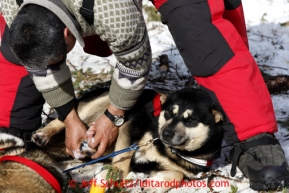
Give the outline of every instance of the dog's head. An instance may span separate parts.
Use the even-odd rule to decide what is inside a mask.
[[[159,135],[162,142],[167,146],[181,150],[189,151],[193,151],[201,147],[217,133],[216,124],[222,120],[222,114],[215,110],[213,103],[209,95],[200,89],[186,88],[170,94],[165,95],[161,95],[162,110],[160,114],[159,121]]]
[[[25,144],[23,140],[17,137],[6,133],[1,133],[0,131],[0,156],[9,155],[17,155],[21,153],[25,150]]]

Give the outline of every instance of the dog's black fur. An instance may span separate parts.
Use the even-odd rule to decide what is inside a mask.
[[[173,119],[172,123],[166,127],[166,133],[163,132],[163,139],[168,141],[166,146],[161,140],[154,141],[154,145],[159,153],[159,154],[169,159],[189,171],[195,174],[208,170],[209,168],[198,166],[181,162],[179,157],[177,157],[172,154],[167,152],[166,149],[169,146],[174,147],[169,143],[170,139],[165,139],[173,135],[170,133],[179,128],[175,125],[181,122],[188,127],[196,127],[198,123],[202,123],[210,127],[210,132],[208,133],[208,137],[201,147],[193,151],[181,150],[177,150],[181,155],[193,157],[198,157],[202,156],[208,159],[214,159],[219,158],[223,136],[223,131],[221,122],[215,124],[215,118],[212,112],[214,106],[211,100],[205,92],[198,89],[186,88],[168,95],[167,99],[162,106],[162,110],[166,119]],[[129,135],[130,144],[140,141],[143,136],[148,132],[150,132],[153,138],[160,138],[160,134],[158,128],[158,117],[154,117],[153,114],[154,108],[152,103],[148,102],[138,113],[132,113],[131,122],[129,129],[130,137]],[[132,159],[131,164],[133,170],[148,173],[165,169],[161,164],[157,162],[138,163]],[[194,109],[194,114],[188,119],[182,119],[181,114],[188,109]],[[173,115],[172,110],[172,105],[178,105],[180,108],[178,114]],[[145,95],[151,101],[154,95],[152,90],[151,93]]]

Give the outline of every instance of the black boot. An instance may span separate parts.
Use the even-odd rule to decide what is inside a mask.
[[[274,190],[281,189],[285,187],[289,187],[289,170],[287,162],[285,157],[284,152],[275,136],[270,134],[263,133],[261,134],[234,145],[231,151],[232,164],[231,175],[235,177],[236,171],[236,165],[250,181],[250,187],[255,190]]]

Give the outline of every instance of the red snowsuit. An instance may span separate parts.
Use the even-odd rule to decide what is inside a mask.
[[[167,25],[184,60],[189,70],[197,81],[211,96],[215,102],[219,104],[225,113],[226,118],[224,126],[225,132],[225,141],[229,144],[244,140],[256,135],[264,132],[273,133],[277,131],[277,125],[271,98],[257,65],[248,48],[248,43],[241,0],[206,0],[154,0],[153,3],[161,14],[163,23]]]
[[[38,91],[35,86],[32,80],[29,76],[25,68],[19,64],[17,60],[12,53],[8,45],[8,29],[5,21],[2,15],[0,13],[0,40],[1,44],[0,49],[0,96],[0,128],[6,128],[11,127],[18,128],[24,130],[34,130],[38,129],[41,125],[41,117],[42,107],[44,103],[44,100],[42,96]]]

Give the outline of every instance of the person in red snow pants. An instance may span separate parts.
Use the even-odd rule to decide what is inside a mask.
[[[42,95],[36,88],[32,80],[28,74],[24,66],[20,65],[15,57],[12,53],[8,45],[8,28],[4,19],[0,13],[0,80],[1,78],[0,85],[0,133],[11,133],[16,136],[20,138],[28,139],[31,135],[31,133],[37,129],[41,126],[41,114],[44,102]]]
[[[242,4],[241,0],[155,0],[151,1],[161,14],[162,22],[167,25],[179,51],[191,73],[204,90],[208,92],[213,99],[222,109],[225,115],[224,124],[224,139],[227,144],[233,147],[231,151],[232,166],[231,175],[236,175],[236,165],[250,181],[251,188],[258,190],[264,190],[275,189],[289,185],[289,178],[288,165],[281,147],[278,141],[273,134],[277,131],[277,125],[271,98],[263,78],[253,57],[250,53],[245,24]]]

